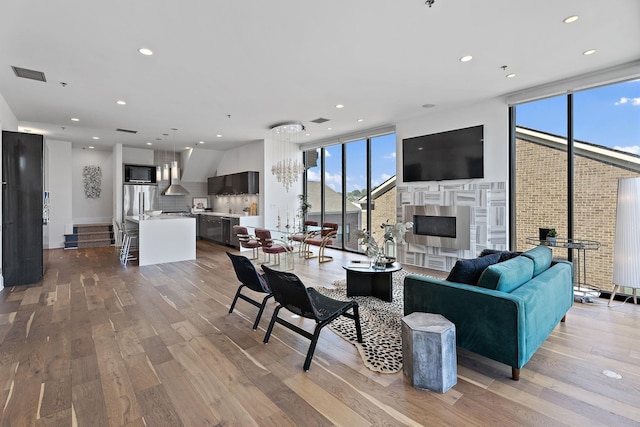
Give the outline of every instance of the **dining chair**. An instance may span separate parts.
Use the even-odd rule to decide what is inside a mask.
[[[273,296],[269,286],[264,276],[258,272],[252,262],[246,257],[239,255],[234,255],[227,251],[226,253],[230,259],[234,268],[237,278],[241,284],[238,288],[228,313],[231,315],[239,298],[259,308],[258,313],[253,324],[253,330],[256,330],[262,315],[268,299]],[[266,295],[261,302],[255,300],[246,295],[241,293],[242,289],[245,287],[255,292],[261,293]]]
[[[233,229],[233,233],[237,236],[240,246],[252,250],[252,258],[248,258],[251,260],[255,260],[258,259],[258,249],[260,248],[260,244],[256,238],[248,233],[247,227],[238,225],[235,225],[231,228]]]
[[[301,249],[305,254],[305,259],[318,258],[319,263],[329,262],[333,260],[332,256],[325,255],[325,247],[333,245],[333,240],[337,235],[338,227],[337,223],[324,222],[322,225],[321,230],[306,238],[303,243],[305,247]],[[309,248],[310,245],[319,246],[318,255],[313,255],[312,251]]]
[[[305,256],[305,254],[303,251],[303,246],[304,240],[308,237],[313,233],[308,230],[308,227],[317,227],[319,222],[315,221],[308,220],[303,222],[303,229],[300,231],[291,235],[290,239],[294,242],[298,242],[298,250],[300,258]]]
[[[256,238],[260,245],[265,256],[265,262],[270,263],[270,265],[280,265],[280,254],[285,254],[287,257],[287,268],[292,269],[293,267],[293,259],[292,255],[294,248],[286,243],[281,241],[276,241],[272,238],[270,230],[262,228],[256,228],[255,231]],[[274,255],[275,262],[271,263],[271,255]]]
[[[278,323],[310,340],[310,344],[303,367],[303,371],[308,371],[322,329],[340,316],[344,316],[354,320],[358,342],[363,343],[358,307],[358,303],[354,301],[341,301],[323,295],[313,288],[307,288],[295,274],[281,271],[277,271],[263,265],[262,268],[278,305],[274,311],[263,341],[266,345],[270,338],[274,325]],[[315,324],[314,332],[311,333],[277,315],[283,307],[292,313],[305,318],[314,320]]]

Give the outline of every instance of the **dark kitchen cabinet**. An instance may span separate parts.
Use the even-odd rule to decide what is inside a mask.
[[[208,178],[208,193],[214,195],[248,194],[259,194],[259,172],[255,171],[247,171],[244,172],[213,177]]]
[[[5,286],[26,285],[36,283],[43,278],[43,170],[43,136],[16,132],[2,131],[2,271]]]

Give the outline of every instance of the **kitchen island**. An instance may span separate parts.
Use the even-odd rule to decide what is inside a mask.
[[[134,224],[132,228],[137,227],[139,231],[138,242],[138,254],[139,266],[143,266],[171,262],[190,260],[194,260],[196,256],[196,219],[192,217],[161,214],[160,216],[154,217],[143,215],[129,216],[124,219]]]

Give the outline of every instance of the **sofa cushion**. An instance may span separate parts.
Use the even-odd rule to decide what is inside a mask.
[[[532,260],[534,264],[533,278],[549,268],[551,265],[552,258],[553,256],[552,249],[546,246],[541,245],[534,248],[523,253],[522,255]]]
[[[494,254],[472,259],[462,259],[458,260],[450,272],[446,280],[448,281],[472,285],[476,285],[483,271],[490,265],[497,263],[500,257],[500,254]]]
[[[500,254],[500,258],[498,262],[502,262],[516,257],[520,255],[523,252],[508,251],[492,249],[485,249],[480,253],[480,257],[483,257],[489,255],[496,254]]]
[[[511,292],[530,280],[533,276],[534,264],[532,260],[523,256],[518,257],[496,264],[488,266],[481,275],[477,285],[484,288],[496,290],[504,292]]]

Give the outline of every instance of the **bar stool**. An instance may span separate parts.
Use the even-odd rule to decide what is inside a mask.
[[[120,255],[120,262],[126,265],[128,261],[137,260],[137,257],[131,254],[132,243],[134,248],[138,245],[138,230],[127,227],[125,221],[123,229],[123,241],[121,250]]]

